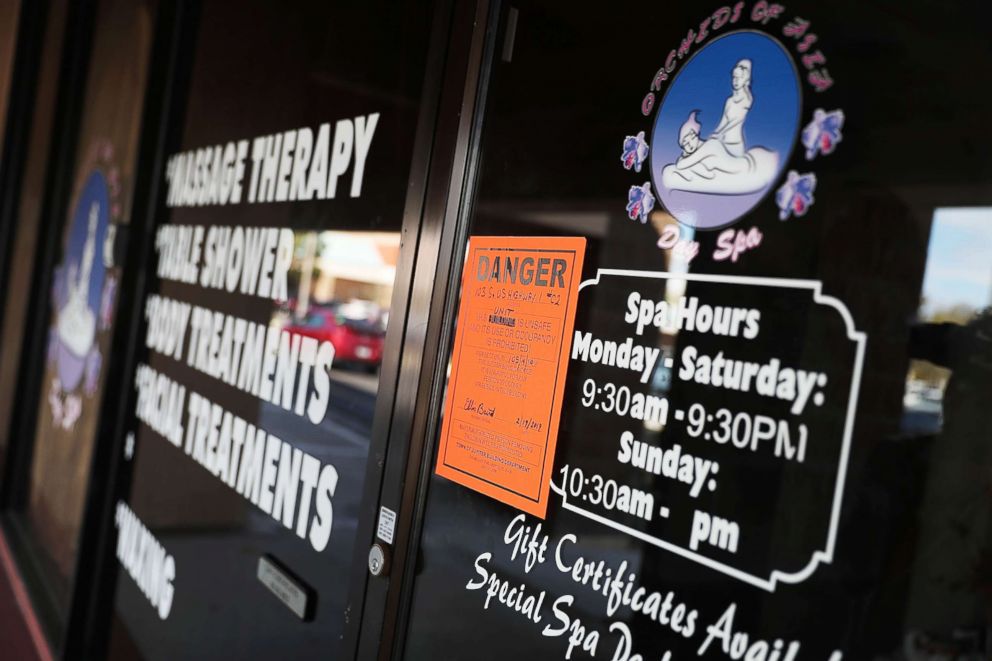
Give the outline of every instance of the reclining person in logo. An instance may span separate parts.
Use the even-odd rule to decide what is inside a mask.
[[[733,93],[726,100],[721,121],[706,141],[700,139],[701,126],[696,116],[699,111],[693,110],[679,130],[679,143],[684,151],[676,162],[665,167],[662,172],[662,185],[669,189],[712,194],[745,194],[757,192],[768,186],[776,175],[778,163],[777,152],[761,147],[746,149],[743,131],[744,122],[753,102],[750,86],[752,64],[750,60],[744,59],[735,64],[732,74]]]

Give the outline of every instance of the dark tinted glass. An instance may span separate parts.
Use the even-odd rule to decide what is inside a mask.
[[[118,505],[120,571],[116,599],[115,658],[304,659],[336,657],[357,609],[348,592],[353,577],[364,577],[364,561],[353,562],[386,329],[400,247],[400,231],[428,38],[429,8],[417,3],[204,2],[201,10],[180,144],[173,145],[163,177],[165,205],[158,219],[153,279],[144,302],[150,330],[134,381],[139,392],[130,499]],[[233,160],[242,144],[244,170],[211,190],[200,188],[202,154],[222,156],[229,143]],[[180,349],[164,341],[170,320],[179,320]],[[239,282],[207,278],[212,263]],[[255,263],[256,282],[242,281],[242,264]],[[176,195],[179,189],[204,193],[201,201]],[[243,178],[237,200],[229,186],[239,176]],[[188,259],[197,275],[186,279],[182,266]],[[168,393],[158,400],[157,383],[168,384]],[[285,175],[274,183],[268,169]]]
[[[587,236],[584,285],[579,298],[549,511],[543,522],[438,477],[431,480],[405,651],[405,659],[603,659],[988,659],[992,442],[988,417],[992,388],[992,141],[984,127],[992,108],[988,6],[977,2],[937,8],[924,2],[676,4],[648,2],[583,11],[573,3],[530,2],[501,22],[482,129],[477,192],[470,211],[471,235]]]
[[[71,171],[71,197],[59,240],[58,259],[52,278],[52,289],[39,297],[50,307],[46,360],[33,449],[27,507],[22,520],[39,546],[38,559],[48,586],[62,608],[67,606],[93,452],[117,304],[117,294],[134,189],[140,122],[151,47],[156,3],[108,0],[98,3],[89,72],[84,93],[75,163]],[[30,225],[26,225],[20,245],[29,249],[34,239]],[[32,206],[38,203],[27,194],[24,220],[30,224]],[[45,122],[44,108],[36,119]],[[45,139],[38,138],[37,146],[44,147]]]
[[[37,69],[37,89],[35,95],[28,150],[23,169],[16,228],[13,234],[12,258],[8,289],[4,303],[3,324],[4,355],[0,359],[0,419],[10,420],[15,400],[16,379],[24,336],[24,327],[31,300],[29,291],[41,217],[45,175],[51,137],[62,42],[66,20],[66,2],[51,3],[43,34],[43,53]],[[4,461],[9,441],[7,428],[1,431]]]

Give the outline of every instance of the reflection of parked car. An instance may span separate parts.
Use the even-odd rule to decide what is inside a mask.
[[[334,364],[345,362],[363,366],[372,370],[378,368],[382,359],[385,331],[383,316],[378,307],[363,301],[356,301],[347,303],[332,303],[313,306],[304,318],[288,326],[287,330],[324,341],[330,341],[335,350]]]

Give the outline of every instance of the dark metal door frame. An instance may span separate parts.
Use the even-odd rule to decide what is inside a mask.
[[[468,211],[473,195],[476,175],[478,144],[490,66],[493,60],[502,4],[497,0],[477,0],[456,3],[445,60],[433,137],[433,153],[426,175],[416,270],[413,279],[404,338],[404,350],[392,425],[376,514],[382,505],[397,513],[395,537],[391,548],[387,547],[391,567],[387,575],[368,579],[357,659],[392,659],[401,657],[417,563],[427,484],[432,472],[434,432],[445,379],[448,336],[454,322],[454,298],[468,234]],[[371,530],[359,537],[359,550],[365,552],[374,537]]]
[[[34,560],[34,541],[9,513],[22,510],[26,504],[28,481],[30,473],[36,417],[41,394],[49,316],[46,303],[71,190],[82,103],[88,67],[96,4],[91,0],[69,3],[59,69],[51,139],[43,186],[44,200],[40,208],[38,238],[31,283],[32,292],[45,292],[42,304],[36,305],[26,315],[23,345],[19,356],[6,358],[18,361],[16,382],[19,399],[7,424],[8,446],[3,478],[0,484],[0,520],[26,586],[31,594],[36,615],[54,651],[59,649],[67,620],[48,587],[44,572]],[[12,237],[19,209],[11,203],[4,207],[3,224]],[[5,176],[3,193],[19,200],[19,181]],[[31,116],[8,120],[7,129],[30,125]],[[33,113],[33,103],[18,103],[10,108],[19,113]],[[29,48],[30,44],[18,43],[18,51]],[[34,37],[44,38],[43,27]]]
[[[0,155],[0,250],[0,282],[5,289],[8,285],[11,256],[17,228],[23,173],[27,162],[32,127],[35,123],[35,109],[43,45],[50,14],[48,2],[31,2],[24,0],[21,4],[9,83],[7,113],[3,125],[4,134],[2,151]],[[0,323],[7,311],[0,305]],[[9,430],[3,429],[0,433],[7,435]],[[5,464],[0,456],[0,467]]]

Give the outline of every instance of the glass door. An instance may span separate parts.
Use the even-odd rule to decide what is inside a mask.
[[[130,474],[130,490],[115,506],[118,571],[111,659],[349,658],[364,589],[368,532],[374,515],[366,493],[376,494],[400,360],[409,282],[420,219],[415,193],[408,192],[423,104],[433,8],[420,3],[231,3],[201,2],[188,56],[189,80],[177,140],[169,146],[161,173],[161,194],[141,311],[146,319],[128,401],[136,419],[122,451]]]
[[[752,2],[628,7],[587,13],[560,1],[504,6],[480,73],[485,104],[466,126],[470,158],[447,269],[438,276],[444,309],[438,364],[424,367],[432,400],[420,411],[425,450],[405,467],[421,481],[408,494],[409,547],[397,549],[409,570],[395,591],[397,619],[382,654],[405,659],[863,659],[985,658],[990,654],[988,586],[990,441],[986,414],[992,374],[992,206],[988,136],[980,129],[991,110],[984,10],[975,3],[935,14],[924,3],[835,5]],[[462,368],[449,357],[459,324],[478,324],[459,313],[462,267],[476,237],[585,237],[587,249],[575,323],[564,346],[569,358],[547,516],[534,516],[433,473],[449,378]],[[465,445],[484,462],[507,465],[521,439],[481,433]],[[526,361],[530,340],[521,339],[487,374],[495,379]],[[469,261],[465,277],[512,277]],[[507,327],[504,309],[481,322]]]

